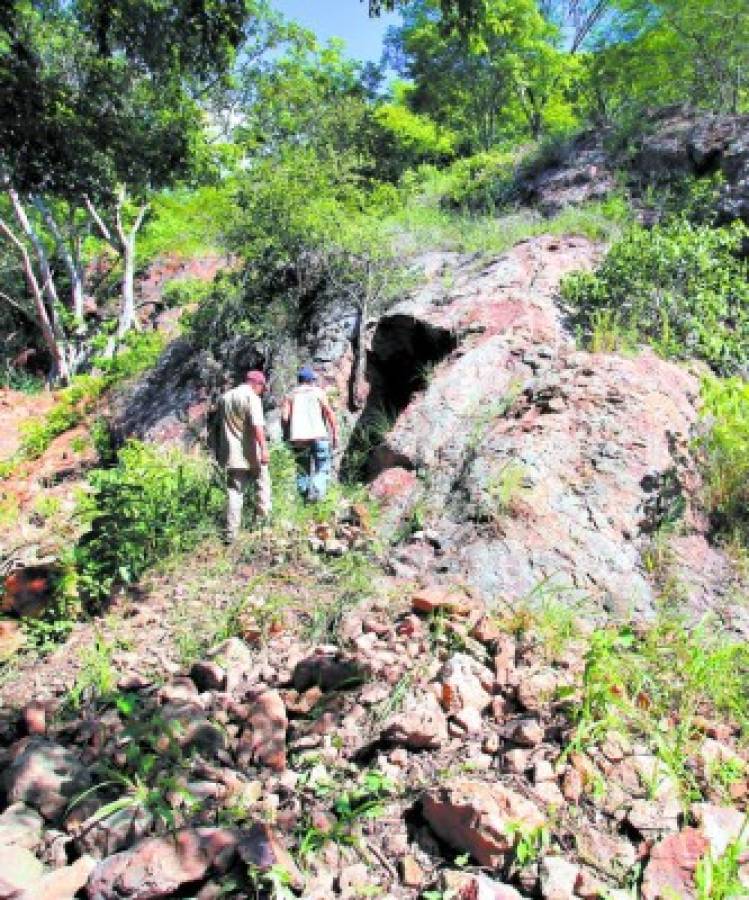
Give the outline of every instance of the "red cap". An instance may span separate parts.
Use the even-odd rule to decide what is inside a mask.
[[[246,381],[250,383],[258,384],[264,387],[266,384],[266,380],[265,376],[262,371],[258,370],[249,370],[246,376]]]

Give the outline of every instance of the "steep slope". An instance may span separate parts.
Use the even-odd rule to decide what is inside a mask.
[[[693,504],[698,480],[687,449],[697,417],[698,378],[646,351],[630,358],[578,351],[555,298],[560,278],[569,270],[592,265],[600,250],[582,238],[539,238],[519,245],[503,257],[475,271],[475,263],[447,267],[412,299],[393,308],[373,326],[369,352],[370,397],[359,428],[382,409],[398,410],[397,421],[370,458],[374,495],[382,500],[394,531],[410,521],[422,532],[396,554],[393,569],[409,577],[447,573],[491,594],[515,601],[544,583],[545,589],[620,615],[653,616],[657,592],[642,563],[654,533],[679,520],[689,537],[674,538],[675,545],[701,558],[696,574],[674,560],[689,600],[700,613],[718,601],[730,582],[729,566],[705,541],[705,526]],[[443,358],[430,369],[423,388],[408,398],[393,396],[392,381],[402,385],[425,360],[412,339],[419,331],[430,336],[430,347],[444,346]]]

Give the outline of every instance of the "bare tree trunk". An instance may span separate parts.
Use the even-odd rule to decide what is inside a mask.
[[[49,315],[44,299],[43,289],[40,285],[33,268],[27,249],[4,221],[0,218],[0,231],[15,247],[21,256],[22,264],[28,287],[34,303],[37,321],[45,343],[53,360],[55,371],[51,374],[66,382],[70,380],[70,370],[62,342],[58,337],[54,324]]]
[[[367,282],[365,292],[360,302],[357,312],[358,319],[356,329],[356,335],[353,343],[354,355],[350,380],[349,403],[351,411],[359,411],[364,407],[366,399],[365,385],[366,381],[366,361],[367,357],[366,338],[366,327],[370,297],[372,290],[372,278],[371,265],[367,262]]]
[[[48,316],[56,333],[60,334],[62,329],[59,322],[58,309],[59,299],[55,285],[53,273],[43,244],[29,220],[25,209],[18,194],[12,186],[8,186],[7,191],[16,218],[22,230],[34,248],[42,281],[41,286],[42,293],[47,299]]]
[[[31,200],[39,211],[55,240],[57,249],[67,268],[71,283],[71,308],[76,321],[83,321],[84,285],[84,272],[81,260],[80,243],[80,235],[77,230],[71,214],[70,232],[67,241],[51,211],[41,197],[36,196]]]
[[[136,315],[134,292],[135,258],[135,239],[150,204],[143,204],[138,211],[130,229],[125,229],[122,218],[122,213],[126,198],[126,190],[124,186],[118,191],[114,214],[114,236],[89,198],[84,198],[86,206],[102,237],[118,252],[123,262],[123,277],[121,291],[122,301],[118,323],[117,338],[121,339],[131,328],[138,328],[139,324]]]
[[[137,327],[138,321],[136,317],[134,291],[135,253],[135,233],[130,233],[125,238],[122,251],[123,265],[122,300],[117,332],[118,339],[122,338],[133,326]]]

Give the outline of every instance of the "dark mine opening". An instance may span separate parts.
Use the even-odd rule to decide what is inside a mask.
[[[414,395],[427,387],[432,368],[457,348],[457,339],[452,331],[430,325],[405,314],[397,314],[383,319],[377,326],[366,361],[366,377],[369,387],[367,401],[347,446],[341,469],[342,477],[348,481],[370,480],[384,467],[407,463],[394,457],[384,464],[382,454],[376,453],[399,416],[411,401]]]

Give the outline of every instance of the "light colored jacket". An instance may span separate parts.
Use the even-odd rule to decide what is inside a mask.
[[[327,403],[326,395],[322,389],[314,385],[300,385],[289,393],[288,399],[290,410],[288,430],[288,438],[291,443],[304,443],[314,440],[325,439],[329,437],[322,410]]]
[[[260,469],[260,453],[255,434],[255,428],[264,426],[264,416],[261,399],[249,385],[243,384],[223,394],[219,404],[219,433],[218,462],[227,469],[256,470]]]

